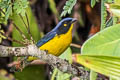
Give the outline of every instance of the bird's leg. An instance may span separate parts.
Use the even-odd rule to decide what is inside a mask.
[[[28,60],[28,58],[29,56],[26,57],[25,56],[21,62],[22,68],[23,68],[29,65],[33,60]]]
[[[48,50],[43,50],[47,53],[48,53]]]
[[[20,57],[16,59],[18,60],[11,63],[7,65],[9,66],[10,67],[12,68],[10,70],[11,72],[22,71],[21,62],[21,58]]]

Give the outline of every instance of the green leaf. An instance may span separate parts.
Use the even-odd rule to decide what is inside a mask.
[[[7,70],[1,69],[0,70],[0,80],[15,80],[14,76],[6,71]]]
[[[120,0],[114,0],[114,4],[120,4]]]
[[[54,0],[48,0],[51,11],[58,17],[59,17],[58,11],[57,10],[56,5]]]
[[[7,2],[8,1],[1,1],[0,4],[0,8],[3,9],[8,7],[9,6]]]
[[[53,76],[52,74],[51,80],[55,80],[56,77],[56,80],[71,80],[69,79],[71,75],[66,73],[64,73],[58,70],[59,69],[54,69]],[[71,64],[72,62],[72,52],[70,48],[68,48],[65,52],[60,55],[60,58],[68,60]]]
[[[45,80],[46,76],[45,75],[45,65],[30,65],[32,66],[28,66],[24,68],[22,72],[16,72],[15,74],[15,78],[18,80]]]
[[[5,14],[5,19],[6,21],[9,17],[11,13],[12,15],[12,6],[10,5],[7,9],[6,13]]]
[[[115,56],[120,56],[120,50],[119,52],[120,48],[120,24],[115,24],[117,25],[114,25],[103,30],[99,32],[93,36],[89,39],[83,44],[82,49],[81,51],[82,55],[87,55],[85,54],[90,55],[100,55]]]
[[[67,6],[71,5],[71,2],[66,2],[66,5],[69,5]]]
[[[1,28],[1,25],[0,28],[0,44],[4,38],[5,40],[6,38],[7,37],[3,36],[4,32]]]
[[[28,7],[26,13],[27,13],[30,25],[30,31],[32,35],[34,40],[37,42],[39,39],[40,41],[40,31],[38,30],[38,26],[36,22],[35,17],[34,17],[30,8],[31,7]],[[27,29],[26,29],[24,24],[21,18],[19,18],[21,17],[17,15],[13,15],[11,18],[13,21],[20,29],[27,37],[29,40],[30,38],[28,34]],[[12,38],[16,40],[22,41],[23,39],[21,35],[17,29],[16,31],[15,27],[12,34]],[[22,46],[20,44],[13,42],[13,46]],[[23,16],[23,18],[26,24],[27,24],[27,20],[25,16]]]
[[[78,1],[76,0],[68,0],[63,8],[63,10],[61,14],[61,17],[66,15],[67,13],[70,14],[72,10],[72,9],[76,3]]]
[[[72,52],[70,48],[67,49],[67,50],[60,55],[60,58],[68,60],[71,64],[72,62]]]
[[[25,10],[28,6],[29,2],[26,0],[15,0],[13,4],[14,5],[13,8],[15,12],[15,13],[20,14],[23,16],[25,15],[25,11],[27,10]]]
[[[119,17],[120,19],[120,14],[119,16],[120,12],[120,4],[116,3],[118,4],[111,4],[110,7],[111,12],[112,10],[113,15]]]
[[[96,55],[98,56],[94,55],[79,55],[79,54],[75,57],[77,57],[77,62],[85,66],[86,67],[90,68],[92,70],[105,75],[116,79],[120,79],[120,57],[106,56],[100,56]]]
[[[112,13],[116,16],[120,18],[120,9],[111,9]]]
[[[110,4],[115,2],[115,0],[105,0],[107,1],[105,2]]]
[[[106,27],[106,23],[105,25],[106,22],[106,19],[107,15],[105,3],[106,1],[105,0],[101,0],[101,30],[102,30]]]
[[[111,77],[108,79],[113,80],[118,80],[120,79],[111,78]]]
[[[91,7],[93,8],[95,6],[96,2],[96,0],[91,0]]]
[[[97,78],[97,73],[91,70],[90,73],[90,80],[96,80]]]

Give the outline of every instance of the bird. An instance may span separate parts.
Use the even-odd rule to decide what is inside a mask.
[[[63,19],[57,24],[55,28],[54,28],[49,32],[42,38],[38,41],[36,45],[40,50],[43,50],[48,51],[46,52],[55,56],[60,56],[69,46],[72,41],[72,31],[74,24],[75,21],[76,23],[77,19],[73,18],[65,18]]]

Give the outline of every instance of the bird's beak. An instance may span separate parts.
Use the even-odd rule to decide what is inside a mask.
[[[76,22],[77,20],[78,19],[73,18],[71,22],[72,23]]]

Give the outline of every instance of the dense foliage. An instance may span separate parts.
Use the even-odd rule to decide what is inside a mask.
[[[0,42],[3,46],[6,39],[8,39],[12,41],[12,43],[8,41],[9,42],[11,46],[24,46],[23,44],[17,43],[10,39],[11,38],[20,41],[24,43],[30,43],[25,41],[24,37],[21,35],[20,30],[25,35],[27,39],[31,41],[31,34],[35,43],[44,35],[42,34],[49,32],[58,22],[58,21],[64,17],[74,17],[78,19],[78,23],[75,24],[74,32],[73,37],[73,43],[77,43],[78,44],[83,46],[79,49],[77,49],[73,47],[69,47],[60,57],[61,58],[69,60],[70,63],[79,63],[78,67],[79,67],[85,70],[90,73],[87,77],[85,76],[80,77],[80,79],[85,78],[85,79],[94,80],[101,79],[105,80],[106,79],[110,79],[119,80],[120,78],[120,50],[119,52],[120,44],[119,46],[120,38],[120,32],[119,34],[120,28],[119,20],[120,18],[120,1],[118,0],[86,0],[66,0],[68,1],[62,0],[33,0],[29,1],[25,0],[0,0]],[[52,70],[52,74],[48,74],[51,70],[46,70],[47,74],[50,76],[45,75],[45,65],[42,64],[38,66],[29,66],[25,68],[22,72],[15,72],[14,77],[20,80],[45,80],[47,76],[47,79],[56,80],[69,80],[77,78],[69,74],[63,73],[60,71],[56,69]],[[3,80],[7,77],[6,76],[0,75],[3,79]],[[11,80],[8,76],[6,80]],[[28,74],[31,72],[35,72],[35,74],[32,74],[34,73]],[[20,29],[15,28],[16,26]],[[80,54],[75,54],[75,53],[79,53]],[[12,24],[12,29],[11,27]],[[30,27],[30,32],[29,30]]]

